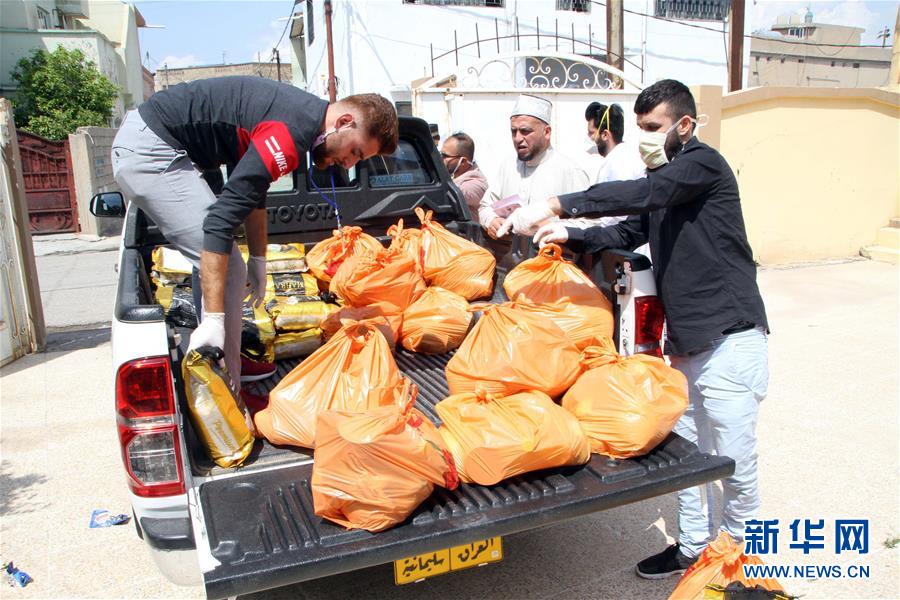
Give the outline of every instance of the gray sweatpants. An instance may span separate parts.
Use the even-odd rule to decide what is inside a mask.
[[[126,116],[112,144],[111,154],[114,177],[126,198],[148,215],[173,246],[198,268],[203,245],[203,222],[216,197],[184,150],[176,150],[154,133],[144,122],[137,110],[132,110]],[[237,247],[233,244],[229,260],[224,302],[225,316],[225,362],[236,390],[240,388],[240,350],[242,319],[242,302],[246,294],[246,266]]]

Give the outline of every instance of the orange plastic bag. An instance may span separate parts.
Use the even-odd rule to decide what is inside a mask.
[[[385,315],[382,308],[378,306],[355,307],[345,306],[329,314],[322,322],[320,327],[323,333],[323,339],[327,342],[342,328],[351,322],[366,320],[380,330],[387,340],[392,351],[394,350],[396,341],[399,337],[402,320],[402,315]]]
[[[477,304],[472,306],[472,310],[483,310],[484,313],[445,368],[450,394],[474,393],[477,385],[481,384],[490,393],[501,396],[511,395],[518,392],[536,390],[555,398],[563,394],[576,380],[581,372],[579,351],[558,326],[547,319],[519,309],[514,303],[498,304]]]
[[[591,441],[593,451],[616,458],[627,458],[644,454],[661,442],[669,433],[688,406],[688,392],[686,378],[681,372],[667,365],[662,359],[642,354],[627,357],[618,355],[610,340],[601,345],[589,347],[584,351],[582,364],[587,369],[563,397],[562,406],[574,414]]]
[[[580,350],[603,339],[612,338],[614,330],[614,320],[611,302],[580,268],[563,257],[561,248],[554,244],[547,244],[535,258],[523,261],[506,275],[503,285],[510,300],[523,302],[521,308],[534,311],[551,319],[564,330]]]
[[[403,347],[413,352],[428,354],[443,354],[455,349],[463,342],[472,320],[468,302],[456,293],[437,287],[429,287],[419,298],[404,311],[401,332],[401,343]]]
[[[402,379],[386,339],[374,324],[364,321],[343,327],[329,342],[318,349],[281,380],[270,393],[268,406],[254,416],[258,431],[272,443],[314,448],[316,444],[316,417],[323,410],[341,410],[351,412],[359,412],[394,403],[397,390],[402,384]]]
[[[385,315],[399,315],[423,293],[427,286],[421,276],[417,271],[413,259],[393,246],[375,253],[365,252],[354,255],[345,261],[338,270],[332,281],[331,290],[348,305],[360,307],[373,305],[381,307]]]
[[[315,514],[351,529],[359,528],[374,532],[386,529],[406,519],[432,492],[435,484],[454,490],[458,481],[452,457],[446,449],[437,428],[414,407],[415,385],[407,384],[414,390],[406,404],[376,408],[363,413],[328,411],[319,414],[319,444],[316,450],[311,485]]]
[[[386,232],[392,239],[391,245],[397,248],[409,256],[416,262],[417,268],[421,273],[421,242],[422,230],[413,228],[405,228],[403,219],[401,218],[398,223],[390,226]]]
[[[493,279],[496,261],[490,252],[474,243],[452,233],[432,219],[432,211],[425,212],[422,208],[416,208],[415,212],[421,221],[421,261],[424,278],[429,285],[440,287],[455,292],[470,301],[476,299],[490,296],[493,289]]]
[[[326,282],[330,281],[342,263],[348,258],[364,249],[374,253],[384,248],[377,239],[363,232],[361,227],[355,226],[346,226],[339,230],[334,230],[332,236],[316,244],[306,255],[306,260],[309,270],[320,280]]]
[[[531,391],[503,397],[495,397],[479,387],[474,394],[461,394],[448,397],[436,405],[436,411],[442,422],[440,432],[454,458],[461,481],[483,485],[492,485],[504,479],[535,470],[587,463],[590,457],[590,444],[573,416],[541,392]]]
[[[776,579],[759,579],[744,577],[743,565],[764,565],[763,561],[755,556],[744,554],[741,548],[726,531],[720,531],[717,539],[710,543],[697,560],[682,576],[669,598],[673,600],[703,600],[709,598],[722,598],[724,589],[729,583],[738,582],[749,588],[759,586],[774,593],[770,597],[788,600],[789,596],[783,592],[783,588]]]

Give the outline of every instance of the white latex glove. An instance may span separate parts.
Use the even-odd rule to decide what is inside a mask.
[[[262,304],[266,291],[266,261],[265,257],[255,256],[250,256],[247,265],[247,283],[250,289],[250,296],[249,300],[252,306],[258,307]]]
[[[205,346],[212,346],[220,349],[224,349],[225,334],[225,313],[205,313],[201,322],[191,335],[188,347],[188,351]]]
[[[498,238],[503,237],[511,231],[520,235],[531,235],[535,233],[538,228],[543,222],[556,216],[552,211],[546,201],[537,201],[516,209],[506,220],[500,228],[497,233]]]
[[[533,237],[533,242],[541,248],[550,243],[559,244],[564,244],[569,238],[568,230],[562,221],[557,221],[541,226]]]

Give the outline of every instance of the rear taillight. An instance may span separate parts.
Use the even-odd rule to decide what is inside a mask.
[[[118,429],[124,465],[128,474],[130,488],[137,496],[152,497],[175,495],[185,493],[181,461],[181,451],[175,415],[175,402],[172,389],[172,378],[169,360],[164,356],[131,361],[122,365],[118,371],[116,383],[116,402]]]
[[[660,341],[662,336],[664,321],[664,312],[662,304],[659,298],[655,296],[644,296],[635,299],[635,352],[648,354],[661,357],[662,353]]]

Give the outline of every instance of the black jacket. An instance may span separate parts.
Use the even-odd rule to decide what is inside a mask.
[[[210,209],[203,225],[205,250],[221,253],[230,253],[234,230],[255,208],[265,208],[266,193],[272,181],[299,167],[299,157],[308,150],[320,131],[328,102],[290,85],[254,76],[237,76],[207,79],[176,85],[153,95],[138,108],[140,115],[152,131],[177,150],[184,150],[201,171],[215,169],[222,165],[229,166],[229,178],[218,199]]]
[[[595,227],[585,230],[567,228],[571,249],[592,252],[612,248],[633,249],[649,241],[658,291],[666,313],[668,334],[667,353],[678,355],[702,350],[725,331],[737,326],[753,325],[768,328],[765,310],[756,281],[756,268],[746,235],[736,178],[719,152],[693,137],[670,163],[647,173],[647,177],[639,180],[599,183],[582,192],[560,196],[564,216],[577,217],[630,215],[628,219],[610,227]]]

